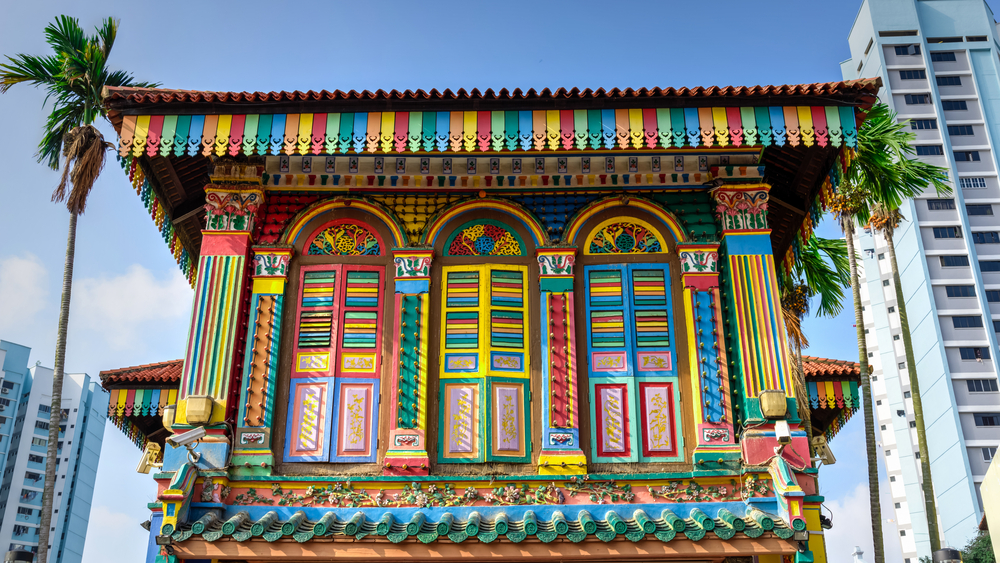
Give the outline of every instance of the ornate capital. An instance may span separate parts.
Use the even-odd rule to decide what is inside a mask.
[[[257,211],[264,205],[264,193],[258,188],[250,185],[225,187],[219,185],[211,184],[205,187],[206,231],[251,231]]]
[[[536,254],[539,267],[540,276],[544,278],[572,278],[575,262],[576,248],[561,248],[540,248],[536,250]]]
[[[255,278],[266,277],[286,277],[288,272],[288,267],[292,253],[292,247],[266,247],[258,246],[253,248],[253,275]]]
[[[680,260],[681,274],[717,274],[719,270],[718,267],[718,244],[685,244],[681,243],[677,248]]]
[[[766,184],[753,184],[751,185],[723,185],[710,191],[716,203],[716,218],[722,223],[724,231],[760,231],[768,229],[766,213],[767,212],[770,186]]]
[[[429,280],[430,276],[430,269],[433,258],[433,249],[393,249],[395,273],[396,280]]]

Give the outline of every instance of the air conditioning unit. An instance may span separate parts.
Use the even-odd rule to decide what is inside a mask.
[[[9,394],[9,389],[5,387],[1,388],[0,389],[0,394]]]

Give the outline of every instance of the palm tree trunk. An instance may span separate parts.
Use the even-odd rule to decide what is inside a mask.
[[[860,377],[864,398],[865,430],[870,498],[870,508],[874,549],[874,563],[884,563],[884,553],[878,472],[875,443],[874,403],[872,397],[863,316],[856,256],[853,235],[854,224],[851,218],[842,218],[842,227],[845,235],[850,267],[850,277],[854,304],[860,368]]]
[[[811,414],[807,387],[805,377],[801,343],[796,343],[797,378],[796,383],[797,390],[796,394],[799,401],[801,411],[799,415],[802,420],[809,444],[810,457],[813,451],[812,446],[813,431],[811,421]]]
[[[43,493],[37,563],[47,563],[48,552],[56,476],[56,465],[58,461],[58,444],[62,412],[61,408],[67,334],[75,254],[75,243],[78,214],[72,212],[70,216],[65,262],[53,379],[45,478]]]
[[[900,328],[903,342],[917,434],[922,476],[922,486],[925,510],[932,553],[941,549],[936,510],[936,503],[933,490],[920,391],[918,378],[915,365],[915,359],[898,268],[896,258],[893,239],[893,229],[889,226],[884,234],[888,248],[896,299],[896,306],[900,321]]]

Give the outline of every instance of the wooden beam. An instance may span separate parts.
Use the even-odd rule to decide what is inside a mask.
[[[443,539],[427,544],[412,539],[396,544],[383,539],[315,539],[302,543],[291,540],[268,542],[258,537],[244,542],[229,540],[210,542],[193,538],[172,546],[176,555],[182,559],[231,559],[245,561],[369,561],[377,559],[383,561],[468,561],[478,559],[513,561],[586,561],[594,562],[657,561],[720,562],[726,558],[768,554],[792,555],[797,551],[793,541],[780,539],[769,533],[757,539],[741,538],[727,541],[706,538],[696,543],[681,536],[667,543],[656,540],[629,541],[622,537],[607,543],[595,540],[575,543],[562,539],[547,544],[536,540],[527,540],[517,543],[502,540],[487,544],[471,538],[459,544]]]

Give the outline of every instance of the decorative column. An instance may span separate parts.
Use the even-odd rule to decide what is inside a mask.
[[[427,367],[429,343],[430,271],[433,255],[433,249],[393,249],[395,279],[393,347],[391,368],[393,375],[387,400],[390,404],[389,441],[383,467],[383,475],[428,475],[430,463],[427,448],[427,383],[428,371]]]
[[[239,377],[237,334],[243,321],[242,308],[246,283],[247,258],[256,212],[263,205],[264,194],[258,187],[249,185],[210,185],[206,187],[206,228],[203,232],[189,338],[179,389],[174,429],[178,433],[195,426],[206,426],[209,435],[200,442],[199,449],[203,454],[199,467],[220,468],[225,467],[229,441],[224,423],[230,403],[234,408],[238,391],[233,384]],[[164,471],[175,470],[185,458],[184,448],[166,448]]]
[[[719,459],[725,459],[724,453],[739,459],[739,450],[735,445],[732,404],[730,404],[731,388],[729,380],[722,327],[721,300],[719,285],[719,244],[678,244],[683,290],[683,300],[688,338],[688,362],[691,367],[692,397],[696,398],[694,405],[697,439],[694,461],[706,469],[719,469]]]
[[[274,403],[276,392],[283,298],[292,251],[292,247],[253,247],[252,286],[240,396],[234,454],[232,464],[235,469],[244,472],[250,469],[252,474],[270,474],[274,458],[270,440],[270,432],[273,427]]]
[[[770,186],[766,184],[724,185],[712,190],[716,205],[716,216],[723,226],[722,248],[727,258],[727,304],[733,341],[731,354],[736,366],[744,404],[743,420],[763,420],[768,410],[768,418],[785,418],[785,411],[795,418],[795,404],[790,373],[785,330],[781,313],[776,270],[773,258],[766,212]]]
[[[542,359],[541,363],[542,387],[542,448],[539,460],[539,475],[586,474],[586,459],[580,447],[579,388],[576,362],[575,311],[573,276],[576,248],[539,248],[536,253],[539,266],[540,318]]]

